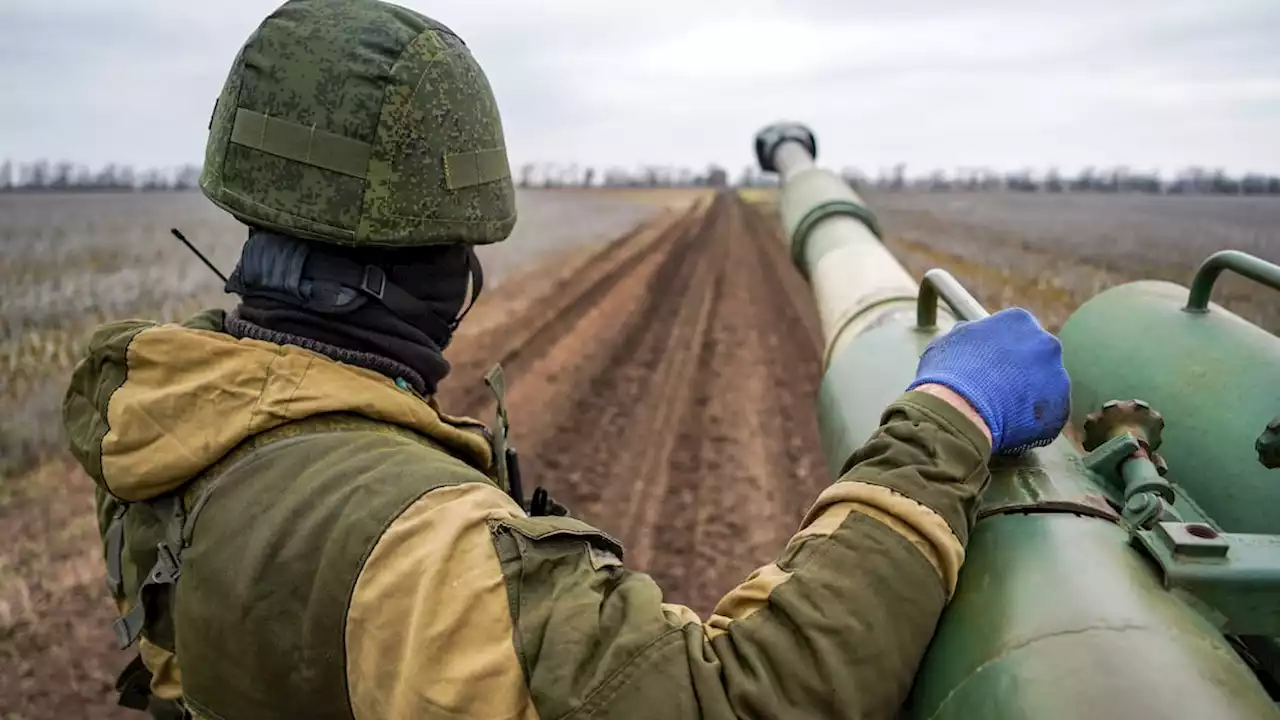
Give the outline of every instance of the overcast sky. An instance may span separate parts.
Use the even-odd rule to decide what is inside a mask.
[[[1280,0],[1029,0],[860,2],[853,0],[435,0],[402,2],[451,26],[471,46],[497,92],[513,164],[544,160],[610,165],[722,163],[735,175],[749,162],[754,130],[781,116],[806,121],[817,131],[822,164],[871,172],[904,161],[911,172],[982,165],[1003,169],[1120,165],[1171,172],[1189,164],[1280,173]],[[248,0],[0,0],[0,158],[66,158],[96,166],[111,161],[164,166],[200,160],[208,117],[232,57],[254,27],[280,3]]]

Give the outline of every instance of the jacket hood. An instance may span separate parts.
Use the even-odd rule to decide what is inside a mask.
[[[473,466],[488,472],[492,451],[477,422],[444,417],[430,402],[376,372],[338,362],[299,347],[236,338],[222,332],[224,311],[208,311],[178,325],[129,320],[100,327],[92,337],[86,357],[77,365],[63,403],[63,417],[73,455],[104,490],[125,501],[138,501],[164,494],[186,483],[249,437],[284,424],[327,413],[349,413],[401,426],[430,437]]]

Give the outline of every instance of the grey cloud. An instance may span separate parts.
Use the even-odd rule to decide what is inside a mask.
[[[472,47],[498,93],[514,161],[547,160],[599,164],[678,163],[696,166],[712,160],[736,169],[750,162],[750,136],[761,123],[783,116],[808,120],[821,134],[826,162],[872,169],[902,160],[919,169],[985,163],[1004,167],[1122,163],[1168,170],[1191,163],[1280,171],[1280,147],[1271,139],[1280,109],[1280,6],[1270,0],[1081,0],[1073,3],[991,0],[979,6],[947,0],[868,4],[828,0],[608,3],[562,0],[483,2],[406,2],[452,26]],[[215,5],[142,0],[102,4],[88,0],[22,1],[0,10],[0,86],[8,99],[0,116],[0,156],[66,155],[96,164],[109,159],[165,164],[199,159],[209,107],[235,50],[270,7],[253,0],[231,0]]]

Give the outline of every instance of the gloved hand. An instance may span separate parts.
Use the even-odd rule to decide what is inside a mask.
[[[1014,454],[1031,447],[1048,444],[1059,434],[1070,416],[1070,381],[1063,365],[1061,345],[1057,338],[1042,329],[1034,317],[1022,308],[1009,308],[980,320],[959,323],[947,333],[933,340],[921,356],[916,377],[907,390],[929,383],[949,388],[969,402],[986,423],[991,433],[994,454]]]

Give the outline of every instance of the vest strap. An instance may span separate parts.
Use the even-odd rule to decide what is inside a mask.
[[[505,402],[505,378],[500,364],[495,364],[486,374],[484,379],[495,397],[497,408],[493,431],[492,446],[496,470],[499,482],[503,488],[521,508],[525,507],[517,453],[508,443],[509,422]]]
[[[124,595],[123,562],[124,540],[124,518],[128,509],[128,504],[122,503],[115,511],[106,532],[105,542],[107,585],[113,597],[118,598]]]
[[[113,623],[113,630],[120,649],[126,649],[135,643],[146,625],[147,616],[146,608],[154,588],[166,585],[175,585],[181,574],[181,561],[183,530],[185,515],[180,494],[161,499],[146,501],[156,506],[168,505],[168,516],[166,520],[166,539],[157,544],[157,554],[155,562],[138,590],[136,602],[129,612]]]

